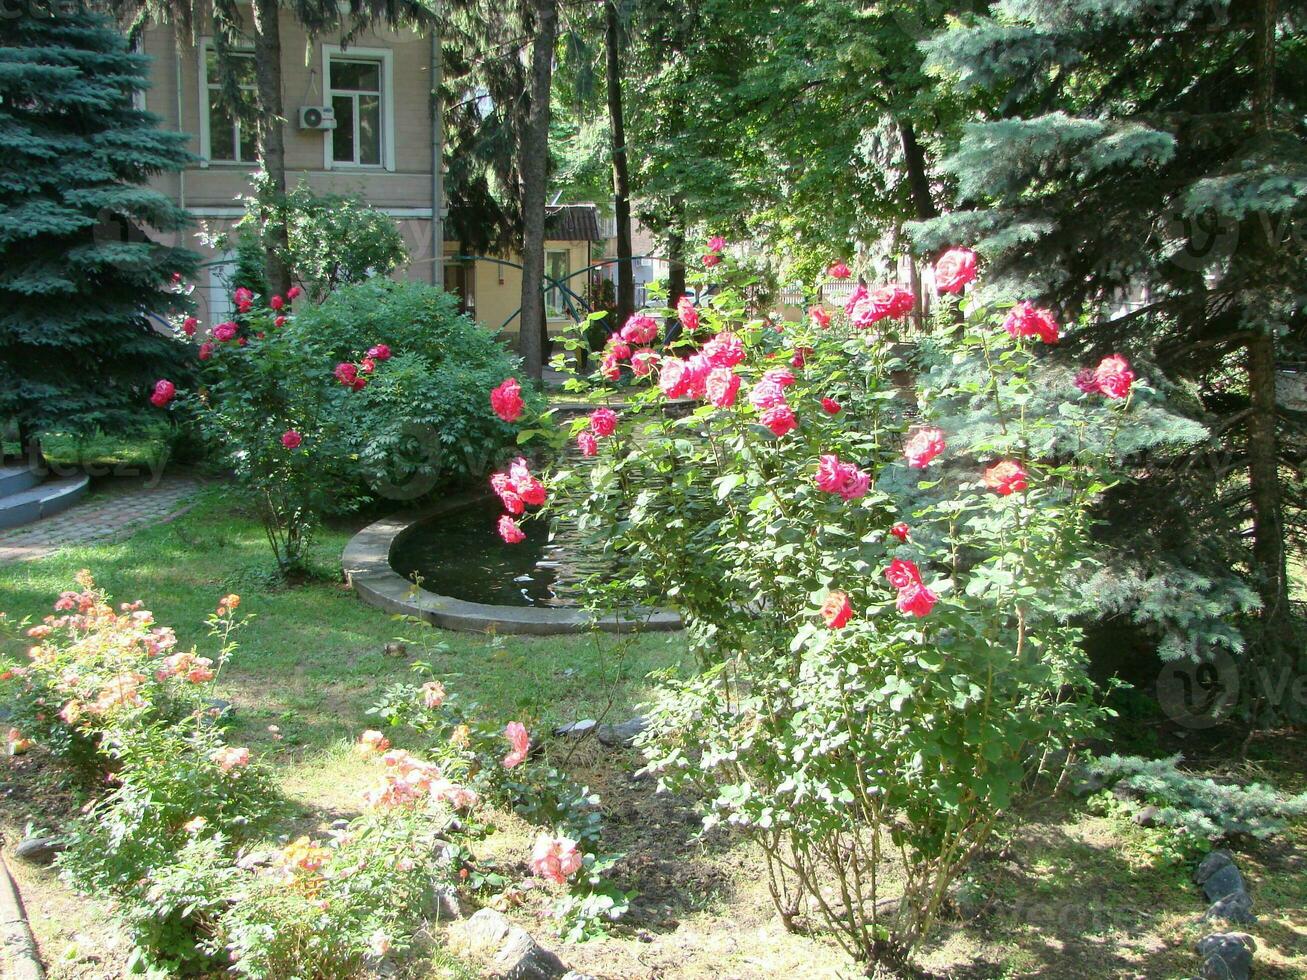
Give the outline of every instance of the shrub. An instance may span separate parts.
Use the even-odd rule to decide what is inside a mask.
[[[379,279],[338,289],[325,303],[292,314],[286,297],[260,297],[242,288],[237,291],[239,313],[234,321],[214,326],[201,348],[201,386],[177,400],[222,449],[252,504],[257,507],[281,572],[301,569],[314,532],[325,516],[351,511],[376,498],[409,501],[483,471],[515,441],[518,429],[491,414],[485,392],[514,371],[514,359],[491,335],[457,312],[456,300],[434,287]]]
[[[1070,385],[1053,418],[1026,410],[1046,380],[1040,348],[1058,335],[1052,315],[1025,304],[1009,310],[1002,330],[988,311],[960,302],[961,328],[944,340],[953,361],[981,364],[981,374],[903,387],[894,323],[912,307],[904,287],[856,291],[843,316],[775,326],[748,313],[729,261],[717,257],[711,275],[726,286],[703,307],[678,306],[683,331],[645,382],[626,391],[626,403],[573,424],[585,461],[567,464],[547,480],[553,512],[577,523],[592,544],[622,565],[621,583],[594,579],[595,604],[671,605],[681,612],[702,669],[664,682],[644,742],[650,768],[667,786],[692,786],[705,795],[708,824],[725,820],[749,830],[766,853],[773,897],[787,924],[805,910],[826,921],[850,953],[861,958],[904,959],[934,921],[950,883],[1049,759],[1090,733],[1101,716],[1076,629],[1066,617],[1077,608],[1078,582],[1096,566],[1088,506],[1116,480],[1111,460],[1123,421],[1148,394],[1110,364]],[[953,432],[941,409],[963,394],[991,403],[997,425]],[[1054,426],[1072,436],[1055,454],[1042,439]],[[628,374],[630,353],[617,346],[603,360]]]

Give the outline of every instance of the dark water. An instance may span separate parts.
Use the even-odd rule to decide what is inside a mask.
[[[576,529],[561,525],[552,534],[548,520],[524,516],[517,519],[528,540],[509,546],[498,536],[497,521],[503,510],[498,500],[493,497],[422,523],[402,538],[391,553],[391,566],[409,580],[419,575],[423,589],[467,601],[514,606],[576,606],[578,581],[604,568],[596,559],[586,558]]]

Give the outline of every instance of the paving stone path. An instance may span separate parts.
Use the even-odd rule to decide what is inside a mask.
[[[65,546],[109,539],[175,518],[185,511],[201,485],[189,476],[163,477],[154,487],[138,483],[95,490],[82,501],[63,512],[28,525],[0,532],[0,564],[41,558]]]

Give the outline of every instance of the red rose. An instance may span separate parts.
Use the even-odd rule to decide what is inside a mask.
[[[492,408],[497,416],[506,422],[514,422],[520,417],[525,406],[520,394],[521,389],[515,378],[508,378],[490,392],[490,399]]]
[[[611,436],[615,431],[617,423],[617,415],[610,408],[599,408],[590,414],[590,427],[599,438]]]
[[[638,345],[647,344],[654,340],[658,332],[658,322],[653,318],[643,314],[635,314],[629,318],[620,331],[620,338],[629,343]]]
[[[897,522],[890,528],[890,534],[896,537],[902,542],[907,542],[910,534],[909,525],[903,522]]]
[[[710,238],[707,244],[708,251],[714,253],[718,253],[724,250],[726,246],[726,242],[723,236],[718,235]]]
[[[1127,360],[1118,353],[1104,358],[1093,372],[1096,389],[1109,398],[1114,399],[1124,399],[1129,395],[1135,378]]]
[[[838,280],[843,280],[849,278],[852,274],[850,269],[843,260],[837,260],[827,268],[827,274],[832,278]]]
[[[506,543],[515,544],[525,540],[526,536],[510,515],[505,514],[500,517],[498,523],[498,533]]]
[[[208,361],[211,357],[216,346],[211,342],[206,341],[200,345],[198,353],[198,359],[202,361]]]
[[[928,615],[931,611],[938,598],[932,591],[923,585],[913,584],[900,590],[896,604],[898,611],[920,618]]]
[[[684,328],[689,331],[697,330],[699,326],[699,314],[692,300],[687,296],[683,295],[677,302],[677,316]]]
[[[946,448],[943,431],[937,428],[922,428],[913,433],[904,445],[904,453],[910,468],[923,469]]]
[[[836,415],[842,410],[842,406],[835,400],[829,397],[823,397],[821,404],[822,409],[829,415]]]
[[[382,343],[374,346],[369,349],[367,353],[368,357],[378,361],[384,361],[390,359],[392,355],[391,350],[387,344]]]
[[[922,584],[922,580],[918,567],[910,560],[895,558],[883,573],[889,582],[894,588],[902,590],[914,585],[918,586]]]
[[[150,401],[156,407],[163,408],[172,401],[175,396],[176,389],[174,384],[170,380],[162,379],[156,382],[154,386]]]
[[[831,321],[831,315],[825,308],[819,305],[809,306],[808,313],[811,323],[821,329],[827,329]]]
[[[846,593],[838,590],[833,590],[828,595],[821,607],[821,615],[828,628],[835,629],[840,629],[850,621],[853,616],[853,610]]]
[[[1004,496],[1026,489],[1028,475],[1017,461],[1008,460],[1000,462],[984,471],[983,480],[984,485],[999,495]]]
[[[213,337],[220,342],[226,342],[232,340],[237,334],[237,326],[234,322],[228,321],[217,325],[213,329]]]
[[[274,312],[283,308],[285,301],[280,295],[273,295],[269,301],[269,305]]]
[[[596,455],[598,450],[597,441],[594,434],[588,430],[583,430],[577,437],[577,446],[581,453],[585,457],[592,457]]]
[[[760,421],[766,427],[778,438],[798,427],[797,418],[791,408],[786,404],[780,404],[772,407],[763,412]]]
[[[280,328],[284,326],[287,321],[287,317],[284,315],[278,315],[274,320],[274,327]]]
[[[353,363],[343,362],[338,364],[334,371],[334,375],[340,383],[346,386],[353,386],[358,379],[358,369]]]
[[[182,326],[182,330],[188,337],[193,336],[196,332],[198,324],[198,319],[192,316],[187,316],[184,320]]]
[[[282,434],[281,441],[284,447],[289,450],[293,450],[301,445],[302,439],[301,434],[293,428]]]
[[[703,255],[701,260],[704,267],[707,268],[711,268],[717,266],[721,261],[721,256],[713,253]]]
[[[607,348],[606,357],[619,361],[630,359],[632,353],[630,345],[624,341],[619,339],[610,339]]]
[[[297,286],[292,286],[287,291],[286,296],[288,300],[293,300],[301,294],[302,290]]]
[[[1003,327],[1013,338],[1036,337],[1045,343],[1056,344],[1059,338],[1059,325],[1051,312],[1045,309],[1036,307],[1028,302],[1021,302],[1011,309],[1004,322]]]
[[[807,358],[815,352],[812,347],[797,347],[791,360],[791,365],[796,368],[801,368],[805,366]]]
[[[364,357],[359,365],[361,371],[366,374],[372,373],[375,369],[375,363],[371,357]]]

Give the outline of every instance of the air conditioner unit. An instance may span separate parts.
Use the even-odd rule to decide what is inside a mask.
[[[333,108],[328,106],[301,106],[299,110],[299,125],[301,129],[316,130],[330,130],[336,128],[336,122]]]

